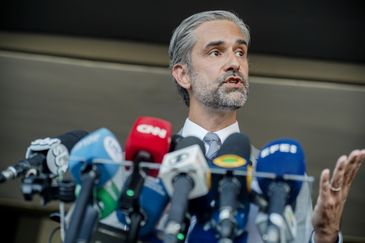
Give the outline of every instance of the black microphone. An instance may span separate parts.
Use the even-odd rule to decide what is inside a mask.
[[[218,208],[218,218],[216,224],[216,229],[220,236],[220,242],[231,242],[242,231],[242,227],[237,227],[237,223],[235,217],[236,211],[240,203],[245,209],[245,216],[247,221],[248,207],[248,193],[250,190],[250,177],[235,175],[234,172],[239,171],[243,171],[248,172],[251,167],[250,157],[251,151],[251,144],[249,138],[245,135],[241,133],[233,133],[227,138],[218,152],[217,157],[213,160],[213,164],[226,170],[226,173],[222,175],[218,183],[218,191],[219,195]]]
[[[59,154],[59,151],[65,151],[63,148],[65,147],[69,152],[77,142],[89,133],[82,130],[74,130],[61,135],[54,138],[54,143],[50,149],[43,151],[38,151],[32,154],[30,158],[19,161],[17,164],[10,166],[4,170],[0,174],[0,183],[23,176],[32,168],[37,167],[41,167],[47,163],[48,165],[41,169],[49,172],[59,165],[54,164],[56,160],[55,158],[55,154]]]
[[[183,136],[182,136],[178,134],[173,134],[171,137],[171,142],[169,152],[172,152],[176,150],[176,147],[179,142],[183,139]]]
[[[210,242],[245,242],[246,237],[245,230],[248,219],[250,199],[251,183],[252,177],[250,172],[252,171],[252,164],[250,160],[251,146],[249,139],[246,135],[239,133],[233,133],[224,141],[216,157],[210,164],[210,170],[212,174],[212,185],[208,195],[192,200],[188,210],[191,214],[196,216],[197,222],[189,235],[189,239],[193,241]]]

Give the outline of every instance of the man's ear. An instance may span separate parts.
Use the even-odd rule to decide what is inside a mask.
[[[181,64],[177,64],[173,66],[172,70],[172,74],[175,79],[180,86],[186,89],[189,89],[191,86],[190,77],[188,74],[186,65]]]

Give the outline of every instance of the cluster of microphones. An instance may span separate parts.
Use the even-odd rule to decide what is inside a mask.
[[[110,237],[110,242],[218,242],[222,243],[237,242],[245,242],[248,234],[246,230],[251,203],[259,208],[255,224],[264,242],[273,243],[289,242],[295,239],[297,232],[294,214],[296,199],[305,181],[310,179],[305,173],[306,169],[303,149],[296,140],[286,138],[274,140],[263,147],[255,157],[251,152],[253,147],[248,137],[242,133],[232,133],[223,143],[216,157],[211,161],[205,157],[205,144],[198,138],[193,136],[185,137],[172,133],[172,126],[170,122],[155,117],[143,116],[136,120],[122,148],[115,135],[106,128],[101,128],[89,133],[82,130],[75,130],[53,138],[35,140],[25,159],[1,172],[0,179],[1,183],[20,177],[22,181],[21,190],[26,200],[31,200],[34,194],[40,195],[44,204],[52,200],[58,200],[61,204],[68,203],[72,205],[66,210],[63,206],[53,217],[61,225],[61,238],[64,243],[91,242],[101,235]],[[258,188],[252,188],[255,182]]]

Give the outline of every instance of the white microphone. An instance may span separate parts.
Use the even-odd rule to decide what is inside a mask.
[[[185,230],[185,226],[183,223],[188,203],[188,199],[196,198],[204,195],[208,193],[210,186],[210,170],[204,155],[204,144],[200,139],[191,136],[182,139],[176,146],[176,151],[166,154],[162,162],[160,169],[159,176],[165,186],[168,193],[171,197],[171,206],[169,210],[165,232],[164,242],[177,242],[179,233]]]

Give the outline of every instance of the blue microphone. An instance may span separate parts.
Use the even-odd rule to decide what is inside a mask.
[[[95,184],[97,187],[101,187],[115,175],[120,166],[123,156],[121,147],[116,137],[106,128],[100,128],[86,136],[75,145],[71,151],[69,162],[69,169],[71,174],[77,183],[81,185],[81,176],[85,167],[92,166],[99,171],[100,176],[99,177]]]
[[[156,227],[169,201],[169,197],[165,188],[160,178],[153,177],[148,175],[145,179],[143,187],[139,197],[139,201],[140,207],[145,219],[144,224],[140,226],[139,235],[140,239],[149,239],[150,237],[154,237]],[[121,210],[117,210],[117,216],[119,221],[124,225],[128,225],[129,219],[127,215]]]
[[[275,140],[265,145],[261,150],[258,157],[256,167],[256,171],[258,175],[266,173],[275,174],[275,179],[264,176],[258,176],[257,179],[259,186],[264,196],[268,202],[267,212],[268,218],[268,222],[267,227],[264,227],[264,232],[261,232],[266,242],[280,242],[281,238],[284,237],[281,232],[285,225],[285,220],[283,216],[286,206],[295,207],[295,202],[302,186],[303,180],[287,179],[287,176],[304,176],[306,170],[304,154],[303,150],[300,144],[295,140],[284,138],[282,139]]]
[[[100,189],[115,175],[121,164],[122,160],[122,150],[115,136],[106,128],[100,128],[85,137],[77,143],[71,151],[69,162],[69,166],[70,172],[75,181],[81,186],[81,190],[76,200],[75,205],[65,237],[65,243],[71,243],[84,240],[87,242],[90,240],[92,232],[96,224],[99,213],[94,206],[93,189]],[[85,219],[86,219],[91,219],[86,224]]]

